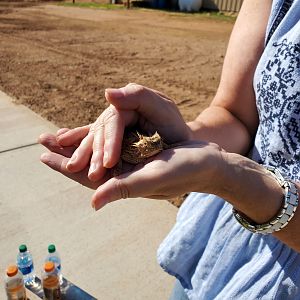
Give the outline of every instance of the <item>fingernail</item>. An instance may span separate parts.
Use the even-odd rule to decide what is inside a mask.
[[[91,206],[95,211],[95,206],[93,202],[92,201]]]
[[[104,167],[106,167],[108,162],[109,157],[108,156],[108,152],[106,151],[104,152],[103,163]]]
[[[38,144],[39,142],[40,144],[43,139],[44,133],[40,135],[37,140]]]
[[[101,203],[103,204],[97,206],[93,205],[94,210],[97,211],[104,207],[107,203],[106,201],[105,203]]]
[[[96,163],[91,163],[89,170],[88,175],[89,176],[96,171],[97,165]]]
[[[60,144],[62,139],[60,136],[57,136],[56,139],[57,143]]]
[[[95,212],[99,210],[99,207],[96,207],[95,203],[96,202],[92,201],[92,208],[93,208]]]
[[[47,162],[49,158],[49,154],[48,153],[44,153],[40,156],[40,160],[44,163]]]
[[[75,155],[73,154],[71,158],[68,162],[66,166],[67,168],[73,164],[76,160],[77,159],[77,155]]]
[[[105,90],[105,94],[111,97],[118,98],[122,98],[124,95],[123,91],[121,89],[117,89],[109,88]]]

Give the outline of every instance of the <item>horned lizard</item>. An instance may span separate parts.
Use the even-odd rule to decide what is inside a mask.
[[[132,129],[130,130],[125,130],[122,145],[120,161],[118,163],[112,170],[112,176],[119,176],[122,172],[122,167],[123,161],[134,165],[144,162],[149,158],[157,154],[166,149],[169,149],[180,145],[180,143],[169,144],[165,143],[157,131],[152,135],[148,135],[142,134],[137,130]],[[178,207],[183,203],[188,194],[184,194],[179,196],[168,199],[169,202]]]
[[[168,149],[175,145],[169,145],[163,141],[163,140],[157,131],[152,135],[141,134],[138,130],[126,130],[124,134],[122,145],[120,160],[118,164],[114,167],[113,171],[113,175],[116,176],[120,174],[122,169],[122,161],[135,165],[144,162],[149,158],[159,153],[163,150]]]

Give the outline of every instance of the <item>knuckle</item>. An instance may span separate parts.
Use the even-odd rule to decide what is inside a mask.
[[[126,87],[130,88],[130,92],[131,90],[134,94],[139,95],[143,94],[146,90],[147,89],[143,86],[139,84],[133,83],[129,83]]]
[[[130,197],[130,194],[128,186],[124,183],[125,182],[119,179],[116,179],[115,183],[116,191],[117,189],[119,196],[120,194],[120,198],[125,199]]]
[[[111,122],[116,118],[118,113],[114,106],[112,105],[109,106],[109,107],[105,109],[103,113],[100,115],[96,121],[91,127],[90,131],[95,132],[101,130],[105,127],[105,124],[107,124]]]
[[[104,125],[103,120],[100,119],[98,120],[97,121],[91,129],[90,132],[93,133],[94,133],[103,129],[104,127]]]
[[[133,86],[139,85],[133,82],[131,82],[127,84],[126,87]]]
[[[112,105],[110,105],[103,113],[101,119],[104,124],[109,122],[115,118],[116,118],[117,114],[117,112],[116,108]]]

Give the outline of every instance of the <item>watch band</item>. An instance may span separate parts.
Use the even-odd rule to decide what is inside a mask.
[[[293,217],[298,206],[298,202],[299,198],[298,191],[296,185],[292,182],[284,178],[278,169],[274,167],[270,166],[264,166],[268,172],[270,172],[284,190],[284,194],[283,205],[278,214],[274,218],[268,222],[263,224],[257,224],[251,220],[244,216],[244,215],[234,208],[232,210],[235,217],[238,222],[245,228],[253,233],[268,234],[278,231],[285,227]]]

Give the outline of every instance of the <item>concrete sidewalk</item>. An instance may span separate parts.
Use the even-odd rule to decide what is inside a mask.
[[[75,284],[98,299],[113,300],[167,300],[175,280],[163,272],[156,262],[156,249],[171,228],[175,221],[177,209],[167,202],[143,199],[129,199],[112,203],[95,214],[90,205],[91,191],[55,172],[39,162],[40,154],[46,150],[35,142],[41,132],[54,132],[58,129],[22,105],[15,105],[8,96],[0,91],[0,225],[2,229],[0,233],[0,268],[3,278],[6,266],[15,262],[19,244],[25,243],[33,254],[36,272],[39,277],[49,243],[54,243],[61,255],[63,275]],[[3,284],[1,284],[0,299],[5,299]]]

